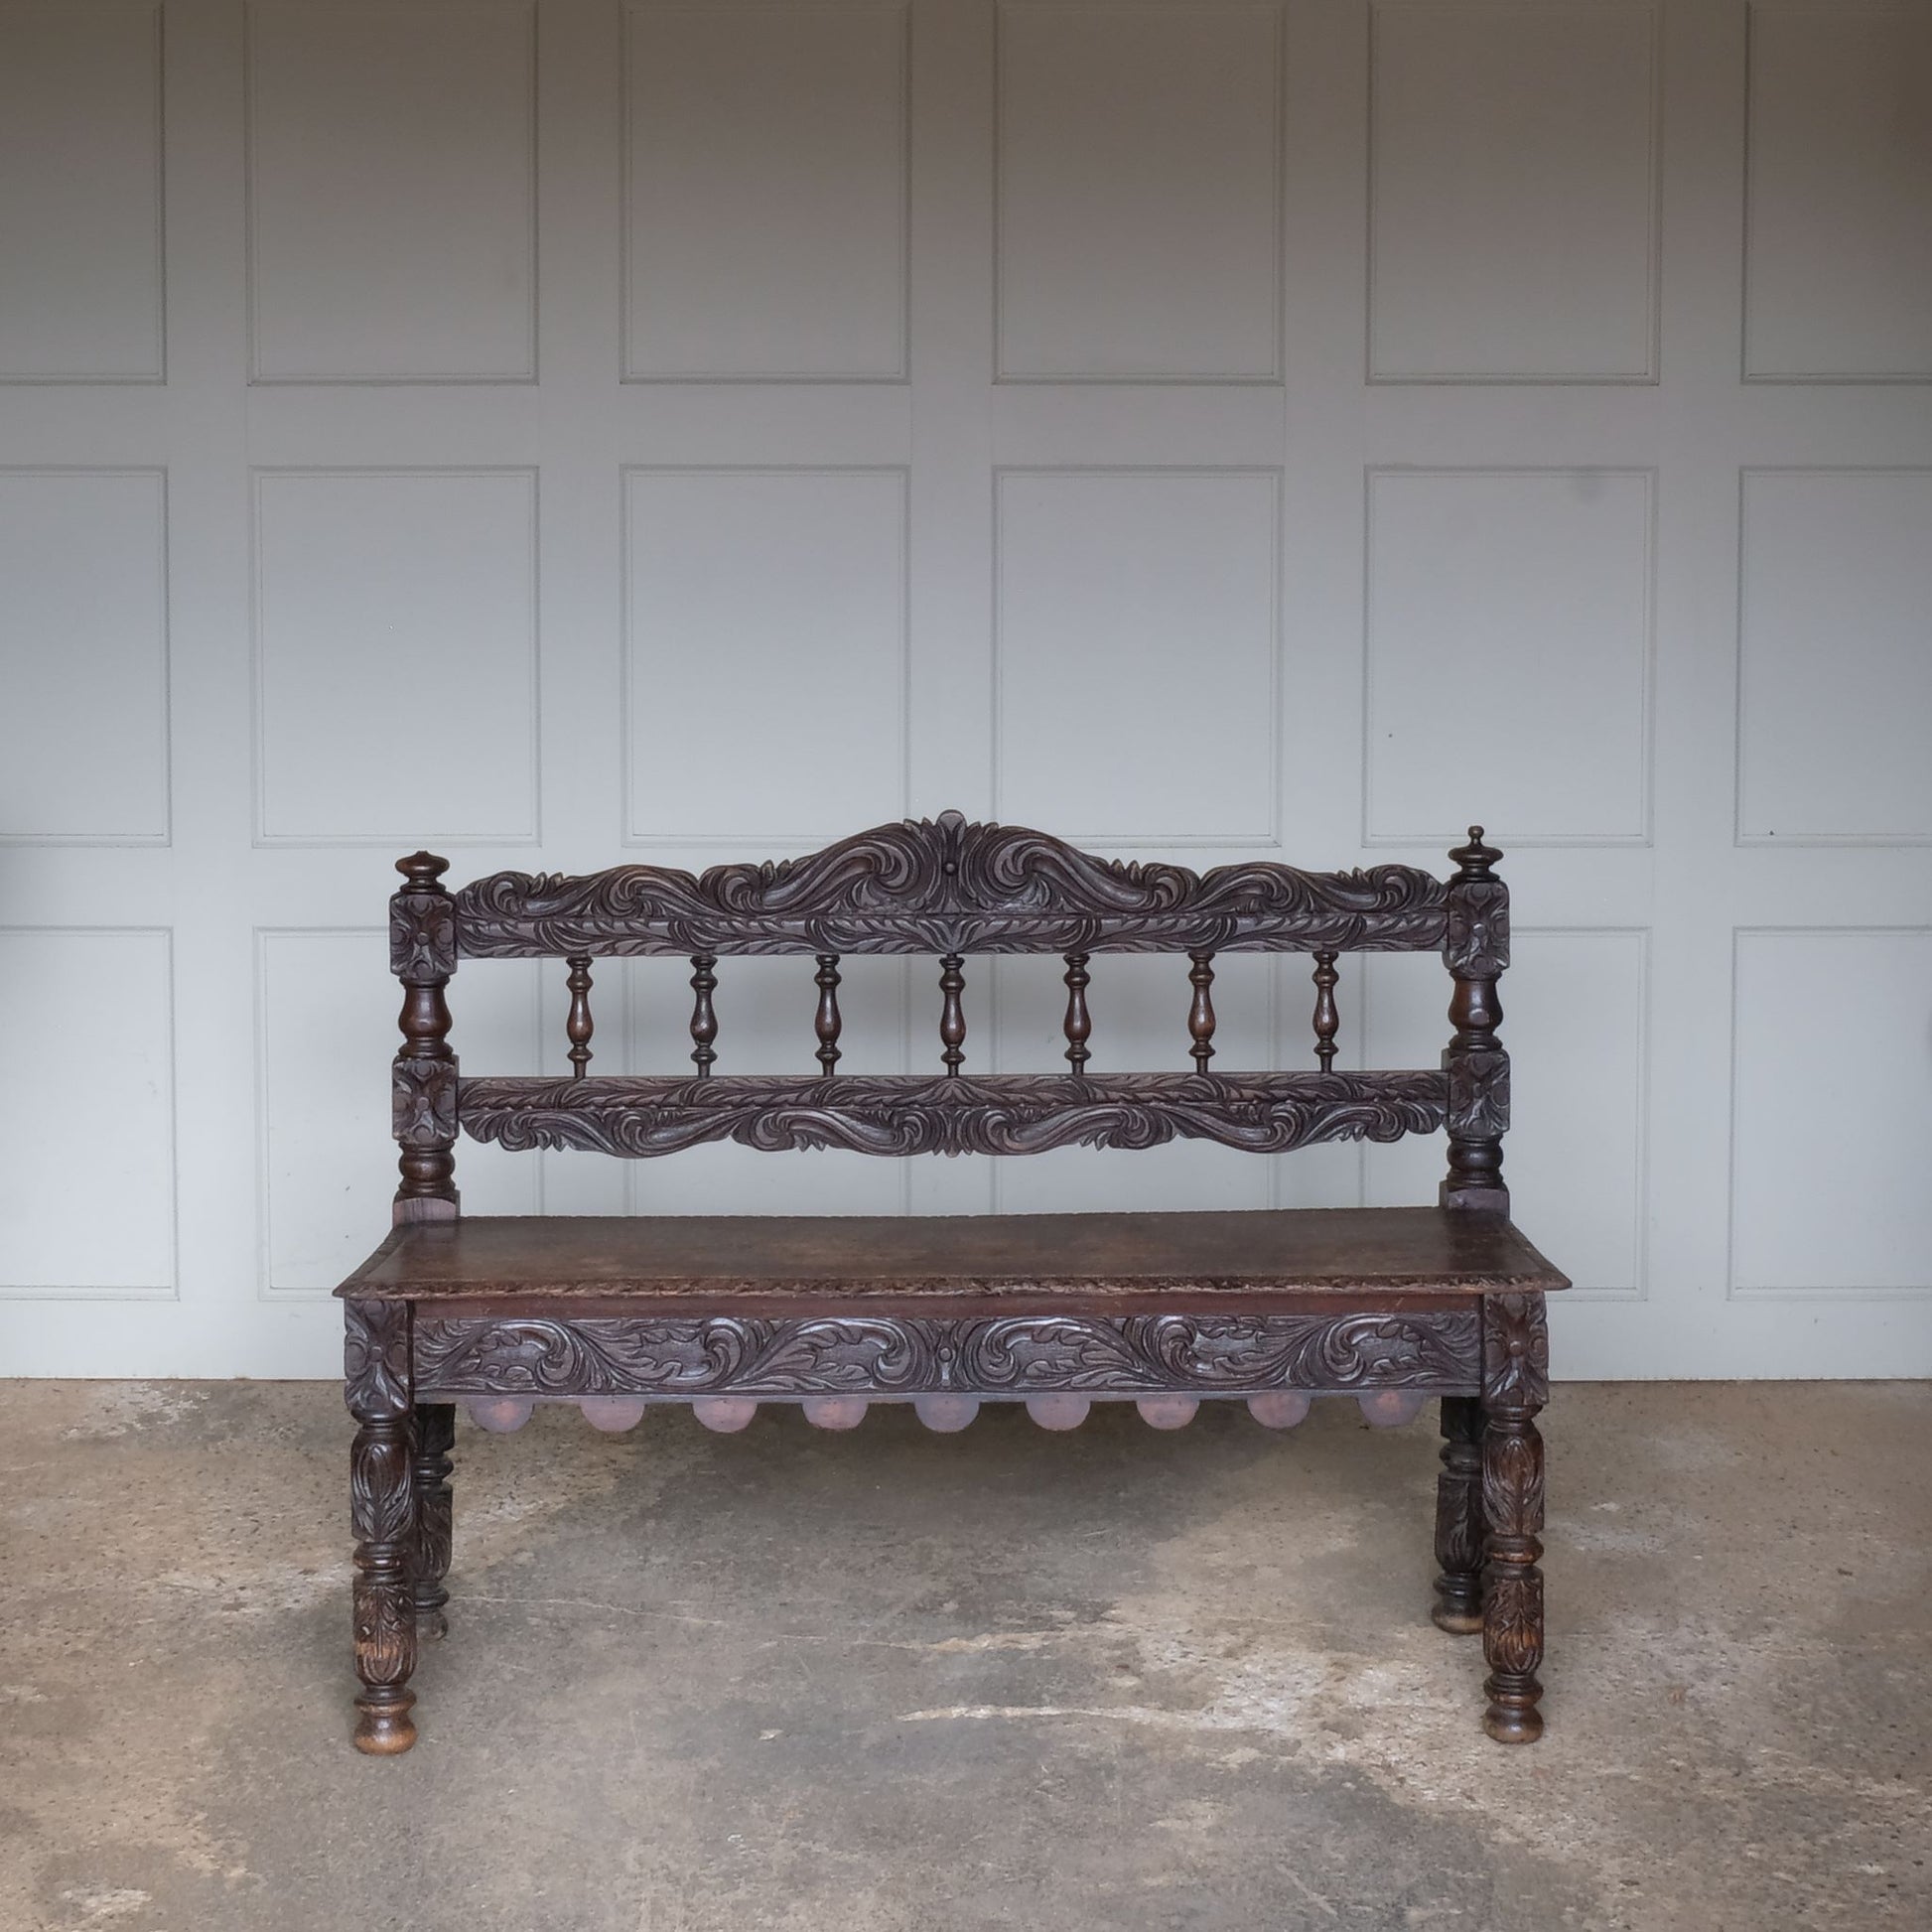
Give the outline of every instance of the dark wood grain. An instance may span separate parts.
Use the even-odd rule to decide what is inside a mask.
[[[844,1216],[477,1217],[397,1229],[340,1293],[357,1298],[392,1296],[421,1301],[490,1292],[507,1296],[728,1298],[769,1291],[855,1301],[1027,1294],[1062,1299],[1088,1297],[1099,1310],[1109,1297],[1335,1295],[1536,1293],[1565,1286],[1564,1279],[1504,1217],[1428,1207],[962,1216]]]

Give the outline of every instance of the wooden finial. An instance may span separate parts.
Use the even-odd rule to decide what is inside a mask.
[[[1472,824],[1468,829],[1468,844],[1451,850],[1448,856],[1458,864],[1457,878],[1467,880],[1486,880],[1493,876],[1492,867],[1504,857],[1502,851],[1484,844],[1484,827]]]
[[[395,862],[395,867],[417,890],[434,889],[449,867],[447,860],[424,850],[420,850]]]

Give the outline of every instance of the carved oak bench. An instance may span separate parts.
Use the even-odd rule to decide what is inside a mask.
[[[1292,1427],[1316,1395],[1353,1395],[1371,1422],[1397,1423],[1441,1397],[1435,1621],[1448,1632],[1484,1634],[1488,1734],[1509,1743],[1541,1733],[1543,1447],[1534,1421],[1547,1398],[1546,1293],[1569,1285],[1511,1225],[1500,1160],[1509,1092],[1496,984],[1507,963],[1508,892],[1476,827],[1447,882],[1408,866],[1322,874],[1257,862],[1207,872],[1102,861],[1039,833],[947,815],[881,827],[792,863],[687,872],[630,865],[584,878],[501,873],[449,893],[445,860],[420,852],[397,863],[406,883],[391,898],[391,966],[405,988],[392,1087],[401,1175],[390,1236],[345,1284],[346,1403],[357,1425],[351,1452],[356,1746],[374,1754],[408,1749],[418,1636],[444,1635],[456,1404],[488,1429],[514,1429],[538,1402],[574,1402],[601,1429],[631,1428],[652,1402],[685,1401],[715,1430],[743,1428],[761,1401],[798,1401],[815,1424],[849,1428],[873,1401],[907,1401],[934,1430],[965,1428],[983,1400],[1022,1401],[1045,1428],[1074,1427],[1095,1399],[1131,1399],[1157,1428],[1182,1425],[1204,1397],[1241,1399],[1262,1425]],[[923,1218],[459,1218],[453,1149],[459,1130],[513,1150],[578,1149],[644,1158],[727,1138],[755,1148],[1019,1155],[1074,1144],[1144,1149],[1184,1135],[1258,1153],[1447,1129],[1449,1170],[1436,1207]],[[569,1078],[459,1077],[445,990],[461,959],[554,957],[568,962]],[[1346,951],[1439,949],[1452,978],[1451,1036],[1438,1070],[1335,1071],[1337,956]],[[940,1075],[841,1076],[840,958],[846,954],[928,954],[940,960]],[[965,1074],[963,992],[967,954],[1064,955],[1066,1074]],[[690,958],[694,1073],[676,1078],[592,1075],[592,959],[655,954]],[[1231,949],[1313,955],[1315,1071],[1214,1072],[1214,961]],[[716,1074],[718,960],[740,954],[805,954],[815,960],[817,1076]],[[1184,952],[1190,1071],[1090,1073],[1089,964],[1097,952]]]

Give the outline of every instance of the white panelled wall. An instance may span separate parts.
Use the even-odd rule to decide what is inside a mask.
[[[1521,942],[1504,990],[1520,1099],[1509,1160],[1521,1223],[1580,1284],[1554,1320],[1568,1375],[1932,1373],[1932,8],[1922,0],[1110,0],[635,4],[565,0],[0,0],[0,1373],[325,1375],[340,1361],[333,1284],[386,1228],[394,997],[379,932],[393,856],[426,843],[473,873],[781,856],[883,819],[957,805],[1147,857],[1434,864],[1475,819],[1507,850]],[[653,1165],[459,1148],[459,1179],[475,1211],[1025,1208],[1431,1199],[1441,1145],[1254,1159],[1205,1148],[913,1165],[716,1149]],[[562,967],[473,964],[453,987],[459,1049],[474,1070],[563,1066]],[[1448,1032],[1438,963],[1346,963],[1344,1050],[1372,1064],[1432,1063]],[[1096,1067],[1184,1063],[1185,962],[1100,959],[1093,970]],[[726,1070],[810,1068],[809,966],[727,961],[718,1000]],[[969,963],[969,1065],[1054,1065],[1057,962]],[[854,961],[846,994],[854,1069],[936,1063],[936,967]],[[1218,988],[1226,1062],[1307,1063],[1310,963],[1231,958]],[[648,961],[598,972],[600,1065],[680,1065],[688,968]]]

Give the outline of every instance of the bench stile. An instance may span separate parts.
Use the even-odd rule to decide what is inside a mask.
[[[1508,892],[1476,827],[1448,881],[1407,866],[1318,874],[1262,862],[1193,871],[1102,860],[1041,833],[945,816],[879,827],[795,862],[686,872],[633,865],[584,877],[496,874],[450,893],[439,857],[411,854],[391,905],[391,965],[404,990],[392,1088],[400,1176],[391,1235],[345,1284],[346,1399],[357,1426],[351,1456],[358,1748],[380,1754],[410,1747],[416,1640],[445,1634],[455,1406],[488,1429],[515,1428],[539,1401],[573,1401],[602,1430],[632,1427],[652,1402],[688,1401],[708,1428],[742,1429],[762,1401],[797,1401],[820,1427],[851,1428],[874,1401],[908,1402],[934,1430],[965,1428],[984,1400],[1021,1401],[1043,1428],[1075,1427],[1094,1400],[1133,1400],[1155,1428],[1181,1427],[1205,1398],[1240,1399],[1264,1426],[1293,1427],[1316,1394],[1355,1396],[1371,1423],[1405,1423],[1432,1397],[1443,1406],[1435,1619],[1446,1631],[1484,1633],[1490,1735],[1521,1742],[1540,1734],[1542,1447],[1535,1420],[1548,1395],[1544,1295],[1568,1284],[1513,1228],[1501,1167],[1509,1084],[1496,984],[1508,961]],[[459,1132],[514,1150],[568,1148],[645,1159],[724,1139],[766,1151],[831,1147],[885,1156],[1033,1153],[1069,1145],[1141,1149],[1192,1137],[1256,1153],[1447,1131],[1449,1168],[1436,1207],[927,1218],[668,1217],[636,1220],[459,1216],[454,1151]],[[447,989],[463,958],[557,958],[567,966],[569,1074],[555,1079],[464,1075],[452,1046]],[[1437,1069],[1334,1071],[1341,953],[1439,950],[1451,977],[1451,1038]],[[1214,959],[1244,950],[1305,953],[1313,959],[1313,1070],[1215,1072]],[[971,1073],[963,995],[970,958],[1058,953],[1065,961],[1065,1074]],[[938,1067],[929,1074],[841,1075],[840,961],[883,952],[938,960]],[[745,954],[799,954],[814,964],[816,1074],[718,1073],[718,962]],[[648,954],[691,963],[691,1074],[645,1077],[595,1073],[594,962]],[[1093,965],[1116,952],[1168,952],[1187,961],[1175,1036],[1191,1067],[1163,1072],[1091,1072]]]

